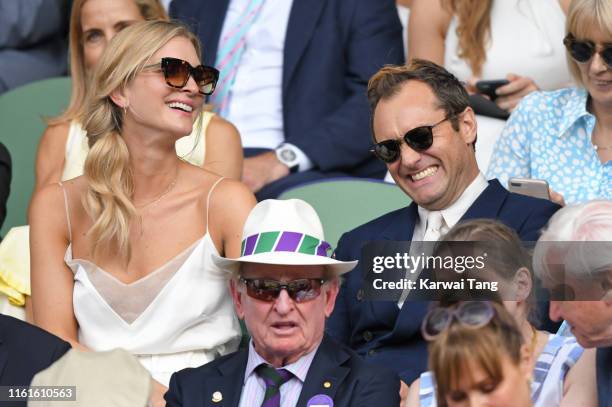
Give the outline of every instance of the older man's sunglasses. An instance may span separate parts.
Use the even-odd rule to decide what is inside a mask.
[[[575,61],[583,64],[589,62],[595,53],[599,53],[599,54],[603,61],[609,69],[612,69],[612,44],[605,44],[600,51],[597,51],[597,45],[591,41],[585,40],[577,40],[572,33],[568,33],[564,39],[563,42],[568,52]]]
[[[249,279],[241,277],[238,279],[246,285],[246,291],[249,296],[256,299],[267,302],[272,302],[276,300],[284,288],[287,292],[289,297],[297,303],[307,302],[316,298],[320,295],[322,285],[327,281],[323,279],[298,279],[286,282],[268,279]]]
[[[425,151],[431,147],[433,143],[433,129],[437,126],[450,119],[451,115],[432,125],[417,127],[407,132],[402,138],[386,140],[373,145],[370,151],[374,153],[380,160],[388,164],[396,161],[400,155],[402,139],[409,147],[418,152],[422,152]]]
[[[219,76],[219,71],[213,67],[201,65],[195,67],[191,66],[188,62],[180,59],[168,57],[163,57],[160,63],[147,66],[146,68],[160,67],[165,79],[167,85],[174,88],[181,89],[187,84],[190,76],[194,79],[199,89],[199,93],[206,95],[210,95],[214,92]]]

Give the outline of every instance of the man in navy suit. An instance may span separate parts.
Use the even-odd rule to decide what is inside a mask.
[[[41,329],[14,318],[0,314],[0,386],[29,386],[35,374],[49,366],[66,353],[71,348],[68,343]],[[26,406],[26,401],[21,402],[0,402],[1,406]],[[2,397],[8,396],[5,391]]]
[[[306,182],[332,176],[384,177],[385,168],[369,153],[368,108],[365,95],[368,78],[386,63],[400,64],[404,62],[401,25],[394,0],[265,0],[260,8],[253,5],[262,0],[174,0],[169,8],[171,16],[189,23],[202,41],[204,63],[217,66],[221,71],[221,77],[212,101],[221,106],[215,98],[222,94],[225,86],[230,86],[227,108],[221,108],[220,113],[237,127],[241,134],[245,157],[242,180],[257,194],[258,200],[275,197],[287,188]],[[232,30],[237,26],[248,27],[241,39],[245,45],[234,75],[226,74],[224,38],[231,38],[238,30]],[[253,6],[255,19],[242,21],[243,12]]]
[[[314,209],[304,201],[294,200],[265,200],[256,205],[245,222],[243,234],[242,256],[232,260],[213,255],[213,260],[219,267],[232,273],[230,288],[238,316],[244,319],[252,338],[248,347],[197,368],[185,369],[173,375],[165,398],[169,407],[190,406],[272,407],[315,406],[342,407],[399,406],[400,379],[388,369],[368,367],[355,352],[324,335],[325,320],[332,312],[339,287],[338,276],[352,269],[356,261],[342,262],[328,257],[329,244],[324,240],[322,226]]]
[[[338,243],[336,259],[361,258],[361,248],[367,241],[435,241],[461,220],[477,218],[497,219],[515,230],[524,241],[536,240],[542,227],[559,207],[548,201],[510,193],[496,180],[487,181],[479,170],[475,159],[476,125],[474,111],[468,106],[468,96],[462,84],[444,68],[428,61],[414,60],[407,66],[389,66],[380,70],[370,81],[368,95],[372,111],[372,125],[376,154],[386,165],[395,182],[413,201],[411,205],[378,218],[343,235]],[[326,325],[331,336],[353,348],[371,364],[393,367],[405,384],[409,384],[426,369],[427,353],[426,343],[421,335],[420,326],[428,307],[428,302],[408,301],[372,301],[364,298],[363,271],[359,265],[348,274],[340,292],[334,312]]]

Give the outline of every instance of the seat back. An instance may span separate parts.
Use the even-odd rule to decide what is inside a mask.
[[[411,199],[396,185],[373,179],[347,178],[336,178],[331,180],[319,181],[292,188],[280,195],[279,199],[290,199],[294,198],[301,199],[312,205],[317,212],[323,225],[326,240],[335,248],[340,237],[343,233],[391,211],[407,206],[411,203]]]
[[[17,88],[0,95],[0,141],[6,146],[10,153],[12,161],[12,173],[11,190],[7,206],[7,216],[1,229],[0,235],[4,236],[11,227],[27,224],[27,210],[34,187],[35,175],[35,160],[37,147],[41,136],[46,126],[45,118],[56,116],[66,108],[70,99],[71,82],[68,77],[59,77],[36,82]]]

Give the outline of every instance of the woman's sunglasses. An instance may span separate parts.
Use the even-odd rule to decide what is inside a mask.
[[[421,328],[422,334],[425,339],[430,341],[434,339],[444,331],[449,328],[454,319],[465,326],[476,329],[480,328],[488,324],[495,315],[495,310],[489,301],[468,301],[462,303],[455,308],[443,308],[439,307],[431,310],[424,319]]]
[[[612,44],[606,44],[602,46],[600,51],[597,51],[597,45],[591,41],[586,41],[578,40],[570,33],[564,38],[563,42],[568,52],[575,61],[579,63],[585,63],[589,62],[595,53],[599,53],[599,54],[603,61],[609,69],[612,69]]]
[[[433,145],[433,128],[450,119],[451,115],[432,125],[417,127],[409,131],[404,135],[402,139],[392,139],[383,141],[375,144],[372,146],[370,151],[374,153],[380,160],[386,163],[391,163],[395,161],[399,158],[400,154],[402,140],[403,139],[406,144],[414,150],[420,152],[427,150]]]
[[[191,66],[188,62],[177,58],[164,57],[159,64],[148,65],[144,68],[160,67],[165,79],[167,85],[171,87],[179,89],[184,87],[187,83],[191,75],[199,88],[199,93],[206,95],[210,95],[214,92],[219,76],[219,71],[213,67],[201,65],[195,67]]]
[[[298,303],[306,302],[314,299],[320,295],[322,285],[327,281],[323,279],[298,279],[286,282],[267,279],[249,279],[241,277],[238,279],[245,284],[247,289],[247,293],[250,297],[267,302],[272,302],[276,300],[280,294],[281,290],[285,289],[291,299]]]

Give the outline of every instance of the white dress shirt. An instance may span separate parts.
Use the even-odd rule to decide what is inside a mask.
[[[248,407],[259,406],[263,403],[266,387],[265,382],[254,370],[263,363],[269,364],[266,360],[259,355],[255,349],[252,340],[249,343],[248,359],[245,371],[245,377],[240,400],[239,407]],[[298,401],[311,364],[318,349],[318,345],[313,351],[304,355],[295,362],[282,367],[292,373],[293,377],[280,386],[280,407],[295,407]]]

